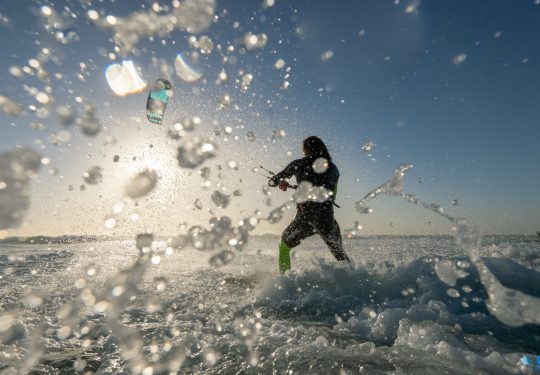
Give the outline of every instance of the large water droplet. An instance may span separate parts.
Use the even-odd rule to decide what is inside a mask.
[[[125,195],[133,199],[142,197],[146,195],[153,190],[157,182],[158,178],[157,174],[154,170],[150,169],[146,169],[134,176],[126,186],[125,189]]]

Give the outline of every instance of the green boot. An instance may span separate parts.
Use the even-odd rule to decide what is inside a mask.
[[[279,245],[279,258],[278,262],[279,268],[281,274],[284,274],[286,271],[291,269],[290,252],[291,251],[290,247],[286,245],[282,240]]]

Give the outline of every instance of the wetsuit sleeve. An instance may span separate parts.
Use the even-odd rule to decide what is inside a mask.
[[[268,185],[272,187],[274,187],[278,185],[281,180],[287,179],[291,177],[297,172],[299,167],[300,167],[302,160],[303,159],[297,159],[288,165],[280,172],[276,174],[272,177],[269,180]]]
[[[332,198],[332,200],[335,200],[337,195],[338,185],[339,176],[340,176],[338,168],[333,164],[332,165],[329,169],[326,175],[325,188],[333,193]]]

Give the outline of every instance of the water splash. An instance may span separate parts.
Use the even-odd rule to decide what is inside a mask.
[[[317,202],[321,203],[326,201],[334,194],[322,186],[315,186],[311,183],[306,181],[301,181],[296,190],[293,196],[294,202],[298,204],[310,201],[311,202]]]
[[[126,55],[134,51],[140,39],[156,36],[164,37],[176,29],[183,30],[192,33],[200,32],[208,27],[212,21],[216,5],[215,0],[187,0],[180,3],[179,1],[173,2],[172,10],[168,13],[163,14],[159,14],[152,10],[147,11],[135,12],[126,17],[116,17],[110,15],[104,18],[90,19],[94,24],[101,28],[111,30],[114,34],[113,39],[119,50],[122,55]]]
[[[371,208],[366,207],[366,203],[370,200],[381,194],[384,194],[394,196],[402,194],[403,184],[403,179],[405,172],[412,168],[412,164],[401,164],[395,169],[391,178],[386,182],[382,185],[371,191],[367,194],[359,201],[355,202],[355,207],[358,212],[362,214],[372,213],[373,212]]]
[[[490,298],[486,304],[490,312],[503,323],[511,327],[518,327],[528,324],[540,324],[540,299],[517,290],[503,286],[486,265],[480,254],[481,237],[476,228],[461,218],[456,218],[446,213],[439,205],[424,203],[413,195],[403,193],[403,179],[405,172],[412,168],[412,164],[401,164],[394,172],[392,176],[387,182],[373,190],[356,203],[356,208],[361,212],[367,208],[365,204],[370,200],[381,194],[385,194],[393,196],[398,196],[411,203],[430,211],[447,220],[456,228],[456,242],[465,252],[478,271],[480,279]],[[442,281],[450,285],[464,275],[445,263],[441,263],[436,272],[440,276]]]

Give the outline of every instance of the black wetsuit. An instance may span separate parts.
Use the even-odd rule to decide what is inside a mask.
[[[309,201],[297,205],[297,211],[296,216],[283,232],[281,240],[289,247],[293,248],[299,245],[304,239],[317,233],[320,235],[329,248],[336,260],[350,262],[349,258],[343,250],[342,239],[339,226],[334,217],[334,202],[339,176],[339,171],[335,164],[328,160],[328,169],[323,173],[316,173],[313,169],[313,164],[316,158],[310,157],[305,157],[293,161],[282,171],[273,176],[269,182],[269,186],[277,186],[281,180],[295,176],[298,184],[304,181],[309,182],[315,186],[321,186],[334,194],[326,201],[321,203],[317,202]]]

